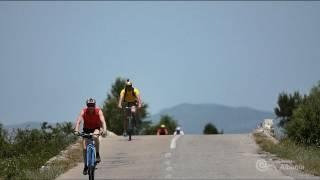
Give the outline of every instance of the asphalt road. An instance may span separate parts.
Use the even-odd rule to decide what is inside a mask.
[[[123,137],[112,137],[103,139],[101,145],[101,155],[102,161],[97,167],[95,175],[96,179],[291,179],[305,177],[301,175],[286,173],[271,163],[263,154],[258,154],[259,150],[250,134],[237,134],[233,135],[187,135],[174,137],[172,136],[137,136],[130,142]],[[82,175],[83,164],[81,164],[62,175],[57,179],[88,179],[88,176]]]

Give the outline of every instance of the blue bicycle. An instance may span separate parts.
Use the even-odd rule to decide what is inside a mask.
[[[97,162],[96,161],[96,153],[94,141],[93,136],[95,135],[99,137],[100,135],[101,134],[97,134],[89,133],[90,134],[84,133],[83,132],[81,133],[75,134],[82,137],[88,139],[88,141],[86,147],[86,164],[88,168],[88,170],[89,180],[94,180],[94,173],[96,166]]]

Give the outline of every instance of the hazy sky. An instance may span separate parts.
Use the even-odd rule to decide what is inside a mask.
[[[28,121],[74,121],[87,97],[96,97],[100,106],[116,77],[128,77],[133,80],[135,86],[140,89],[143,100],[149,104],[151,113],[156,113],[163,109],[182,103],[213,103],[234,106],[245,106],[267,111],[273,111],[278,95],[281,91],[292,92],[296,90],[306,93],[320,78],[320,2],[184,2],[159,1],[155,2],[131,2],[0,2],[0,119],[0,123],[13,124]]]

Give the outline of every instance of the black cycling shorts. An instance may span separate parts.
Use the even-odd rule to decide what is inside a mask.
[[[128,107],[137,106],[138,104],[138,102],[136,101],[132,102],[125,102],[125,106]]]
[[[91,133],[95,133],[94,132],[96,129],[99,130],[100,133],[100,128],[83,128],[83,132],[87,134]]]

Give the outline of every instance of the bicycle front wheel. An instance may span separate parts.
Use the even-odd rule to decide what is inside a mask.
[[[133,140],[132,139],[133,128],[132,125],[132,118],[130,118],[132,117],[128,118],[128,129],[129,141]]]
[[[94,145],[88,145],[87,148],[87,161],[88,159],[87,164],[89,169],[88,170],[89,180],[94,180],[95,163],[95,150]]]
[[[89,180],[94,180],[94,175],[95,167],[90,167],[88,171],[89,171],[88,175],[89,173]]]

